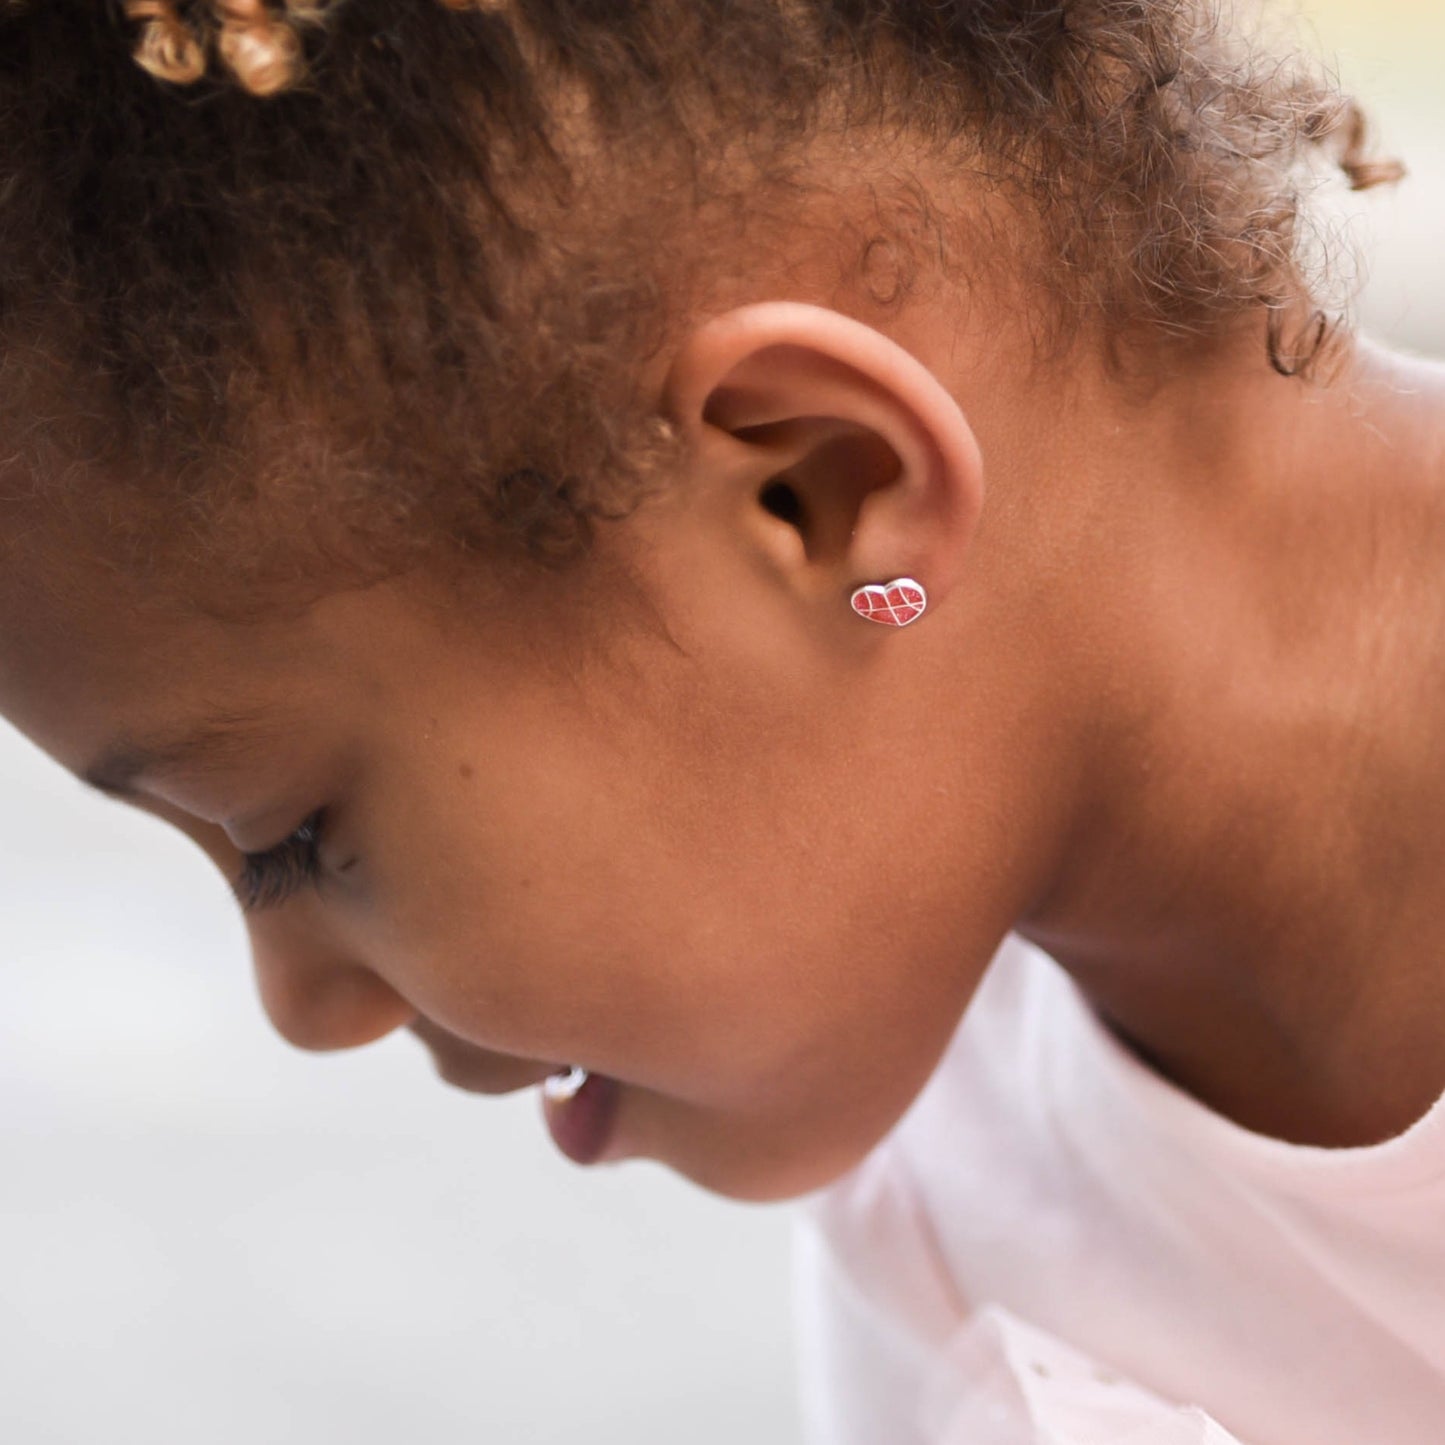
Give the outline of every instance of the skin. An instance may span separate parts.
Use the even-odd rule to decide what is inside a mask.
[[[343,1049],[410,1027],[450,1082],[486,1093],[524,1087],[573,1062],[622,1081],[613,1157],[653,1157],[722,1195],[773,1199],[822,1186],[858,1161],[900,1116],[936,1064],[996,946],[1011,927],[1054,951],[1123,1039],[1184,1088],[1248,1126],[1306,1143],[1369,1143],[1406,1127],[1445,1087],[1436,1020],[1445,1001],[1437,870],[1445,831],[1438,739],[1445,723],[1445,373],[1362,344],[1335,385],[1316,390],[1271,374],[1254,328],[1170,374],[1145,398],[1112,379],[1086,347],[1053,369],[1026,366],[1028,340],[1006,310],[931,304],[863,320],[799,266],[787,299],[743,297],[694,318],[648,384],[689,445],[685,477],[603,537],[576,578],[448,591],[419,575],[324,598],[300,618],[238,627],[169,612],[40,531],[0,586],[0,711],[77,774],[120,737],[175,733],[220,711],[255,714],[232,756],[137,777],[127,799],[193,836],[228,876],[326,807],[321,887],[247,916],[261,1000],[281,1036],[304,1049]],[[929,614],[904,632],[863,623],[847,606],[853,586],[908,575],[929,588]],[[764,503],[780,480],[800,503],[792,521]]]

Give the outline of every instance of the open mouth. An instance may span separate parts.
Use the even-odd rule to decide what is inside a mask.
[[[421,1015],[408,1028],[429,1049],[439,1076],[450,1085],[470,1092],[496,1096],[540,1085],[547,1128],[560,1152],[579,1165],[595,1164],[603,1155],[612,1137],[620,1092],[618,1081],[578,1066],[560,1066],[480,1049]]]
[[[576,1097],[591,1076],[586,1069],[575,1065],[564,1071],[551,1074],[543,1081],[542,1087],[543,1095],[547,1100],[564,1103]]]
[[[576,1164],[587,1165],[597,1162],[603,1155],[612,1137],[620,1092],[617,1082],[605,1076],[574,1066],[553,1074],[542,1085],[543,1107],[548,1129],[559,1151]]]

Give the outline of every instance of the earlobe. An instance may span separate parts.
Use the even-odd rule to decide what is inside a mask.
[[[742,307],[705,322],[684,341],[669,372],[664,399],[672,420],[691,439],[694,486],[745,490],[770,560],[809,597],[833,597],[873,621],[913,621],[927,605],[939,604],[962,576],[983,500],[982,460],[974,433],[944,384],[912,354],[886,335],[841,313],[800,302],[767,302]],[[921,594],[895,597],[892,605],[866,589],[897,589],[908,582]]]

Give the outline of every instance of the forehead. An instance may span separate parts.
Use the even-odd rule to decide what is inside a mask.
[[[294,695],[300,678],[324,673],[324,650],[305,620],[241,625],[218,622],[157,598],[142,583],[34,531],[7,549],[0,570],[0,714],[63,764],[79,773],[111,751],[110,765],[125,761],[112,752],[119,744],[158,737],[170,738],[200,718],[260,715]]]
[[[296,606],[297,588],[284,592],[279,610],[251,610],[252,621],[224,620],[201,610],[169,583],[163,588],[116,569],[59,532],[9,530],[0,508],[0,714],[77,775],[100,766],[121,782],[146,760],[139,753],[164,751],[206,732],[214,756],[258,742],[260,750],[301,723],[343,719],[355,732],[366,720],[414,714],[424,693],[474,686],[478,679],[572,676],[603,635],[614,640],[647,611],[620,602],[632,595],[609,570],[604,588],[583,568],[561,576],[474,565],[461,577],[451,568],[425,568],[318,596],[309,605]],[[212,578],[209,599],[225,586],[225,577]]]

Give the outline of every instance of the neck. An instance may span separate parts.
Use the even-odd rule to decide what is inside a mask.
[[[1033,555],[1049,572],[1046,631],[1077,727],[1068,742],[1085,764],[1058,830],[1058,862],[1019,929],[1067,967],[1108,1021],[1166,1075],[1244,1125],[1303,1142],[1346,1145],[1386,1137],[1411,1123],[1445,1088],[1439,1017],[1445,1002],[1445,918],[1438,907],[1440,858],[1445,857],[1445,780],[1437,741],[1445,730],[1445,597],[1438,566],[1445,549],[1445,368],[1407,361],[1361,343],[1334,384],[1317,389],[1235,361],[1130,410],[1099,404],[1087,436],[1073,436],[1046,473],[1058,481],[1013,509],[1021,527],[1036,504],[1050,508],[1052,541]],[[1066,537],[1070,567],[1058,570],[1048,551]],[[1108,476],[1089,465],[1091,455],[1110,458]]]

